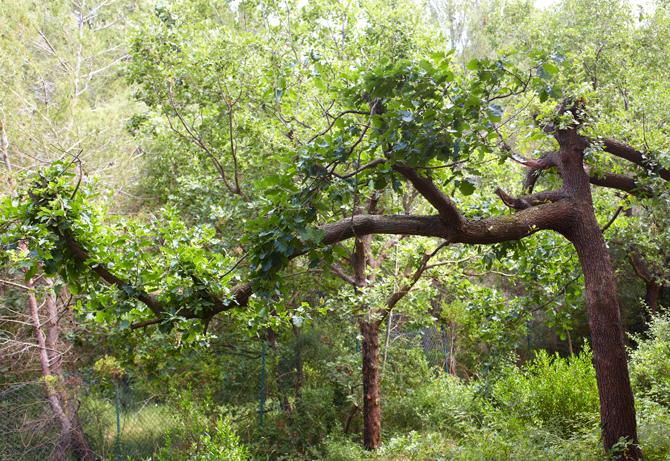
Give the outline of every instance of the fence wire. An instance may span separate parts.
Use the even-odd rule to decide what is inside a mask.
[[[0,390],[0,458],[4,460],[24,460],[28,461],[50,459],[52,453],[60,438],[61,429],[47,401],[45,383],[41,382],[31,382],[8,386]]]
[[[68,401],[64,405],[84,435],[85,443],[94,455],[91,459],[116,461],[147,460],[164,445],[166,435],[175,433],[180,421],[179,398],[169,391],[169,387],[184,388],[190,383],[196,398],[208,398],[219,413],[235,422],[245,421],[249,424],[259,424],[264,405],[266,412],[277,410],[280,395],[288,384],[282,382],[288,378],[278,373],[279,353],[267,348],[265,361],[262,345],[257,343],[239,352],[224,350],[202,353],[197,362],[220,361],[225,355],[231,366],[215,377],[202,374],[206,366],[185,371],[181,368],[179,375],[184,381],[158,381],[149,384],[146,377],[139,379],[127,374],[119,378],[102,378],[85,374],[69,377],[64,381],[67,391],[59,394]],[[63,442],[63,428],[49,400],[48,383],[41,381],[0,385],[0,461],[40,461],[57,459],[61,461],[81,459],[72,449],[63,456],[57,453]],[[391,332],[390,341],[407,349],[416,347],[422,350],[429,365],[447,370],[448,364],[446,341],[448,337],[442,329],[430,328],[426,330]]]
[[[422,349],[427,362],[432,367],[438,367],[445,370],[445,372],[449,372],[449,357],[448,342],[451,335],[441,328],[428,328],[422,330],[390,331],[390,340],[394,342],[398,340],[403,340],[407,341],[407,348],[413,347],[417,347]]]

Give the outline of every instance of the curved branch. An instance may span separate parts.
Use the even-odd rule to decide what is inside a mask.
[[[623,209],[623,206],[619,206],[616,211],[612,217],[608,222],[601,230],[603,233],[612,225],[619,215]]]
[[[509,157],[513,160],[529,168],[536,170],[542,170],[550,168],[552,165],[543,162],[541,157],[538,159],[529,159],[522,156],[514,153],[510,153]]]
[[[522,188],[527,194],[531,194],[534,188],[535,184],[539,178],[541,169],[529,168],[526,173]],[[557,151],[550,151],[540,154],[542,155],[536,160],[547,167],[542,169],[552,168],[551,167],[559,168],[558,153]]]
[[[416,170],[405,165],[393,165],[393,169],[401,174],[413,184],[415,188],[439,213],[444,219],[448,223],[456,229],[460,229],[464,219],[454,203],[449,196],[437,188],[430,177],[419,175]]]
[[[499,196],[505,205],[516,210],[521,210],[547,203],[554,203],[565,197],[561,189],[541,192],[539,193],[521,197],[512,197],[499,187],[495,187],[494,193]]]
[[[584,167],[585,171],[589,174],[591,184],[603,187],[620,190],[626,192],[639,198],[652,197],[656,195],[656,192],[650,187],[639,184],[633,179],[623,175],[612,173],[606,173],[596,172],[592,174],[593,167],[585,164]]]
[[[336,116],[328,127],[322,131],[316,134],[305,143],[308,144],[326,133],[331,129],[338,119],[347,114],[366,115],[370,115],[370,111],[351,110],[347,110],[342,112]]]
[[[481,220],[460,219],[460,227],[456,227],[453,222],[446,222],[442,216],[395,215],[358,215],[322,226],[324,233],[321,245],[331,245],[357,236],[375,234],[414,235],[443,238],[446,244],[453,243],[486,244],[520,239],[541,230],[548,229],[560,231],[569,219],[574,208],[566,199],[555,203],[541,205],[517,212],[513,215]],[[199,318],[208,319],[221,312],[229,310],[237,306],[245,306],[252,293],[252,282],[245,282],[232,287],[230,294],[231,300],[224,300],[211,296],[214,306],[210,309],[198,314],[186,309],[180,310],[180,315],[185,318]],[[113,274],[101,263],[92,260],[91,256],[66,232],[54,229],[55,233],[62,239],[73,254],[106,282],[120,287],[132,285]],[[135,296],[159,318],[165,311],[165,307],[155,295],[134,287],[138,294]],[[289,256],[291,260],[305,253],[301,251]]]
[[[384,164],[388,161],[385,159],[376,159],[362,166],[353,172],[344,175],[340,175],[333,172],[332,174],[337,177],[341,179],[347,179],[353,177],[357,174],[367,169],[372,168],[380,164]]]
[[[629,145],[610,138],[603,138],[603,150],[613,155],[631,162],[647,170],[656,172],[661,178],[667,181],[670,181],[670,170],[663,168],[658,169],[658,166],[648,160],[647,155],[637,150]]]

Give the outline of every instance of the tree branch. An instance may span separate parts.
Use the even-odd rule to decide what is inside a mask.
[[[554,203],[565,197],[561,189],[557,190],[546,191],[522,197],[513,197],[507,194],[504,190],[499,187],[495,187],[494,193],[499,196],[505,205],[516,210],[521,210],[547,203]]]
[[[449,196],[437,188],[430,177],[419,175],[416,170],[405,165],[393,165],[393,169],[401,174],[411,182],[415,188],[439,213],[448,224],[456,229],[461,229],[464,219],[454,203]]]
[[[631,162],[647,170],[656,172],[661,178],[667,181],[670,181],[670,171],[664,168],[660,168],[652,162],[648,160],[648,155],[636,150],[631,146],[610,138],[603,138],[603,150],[613,155]]]

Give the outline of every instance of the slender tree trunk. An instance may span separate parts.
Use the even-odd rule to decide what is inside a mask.
[[[295,365],[296,367],[295,390],[295,394],[297,401],[296,406],[298,406],[300,402],[302,386],[304,382],[304,378],[302,356],[302,344],[300,338],[300,329],[294,323],[293,327],[294,335],[296,339],[296,361]]]
[[[570,333],[568,329],[566,329],[567,341],[568,341],[569,353],[569,354],[571,358],[574,354],[573,351],[573,347]]]
[[[294,422],[293,419],[292,410],[286,389],[284,383],[285,376],[287,373],[287,369],[285,361],[279,348],[276,341],[276,334],[272,328],[268,326],[267,331],[267,336],[270,347],[274,352],[278,354],[277,369],[277,384],[281,394],[278,399],[281,403],[282,409],[286,412],[288,423],[292,426]]]
[[[647,323],[651,320],[651,316],[655,316],[657,313],[657,306],[660,289],[660,285],[654,281],[649,282],[651,283],[646,283],[646,290],[645,303],[651,315],[647,314]]]
[[[385,373],[388,349],[390,337],[391,326],[393,314],[390,312],[387,318],[386,330],[385,339],[384,353],[383,356],[382,375],[386,374]]]
[[[3,160],[8,176],[8,184],[13,187],[15,184],[11,176],[12,170],[8,152],[9,143],[8,139],[4,125],[4,122],[0,120],[0,152],[3,156]]]
[[[367,450],[375,450],[381,446],[381,420],[379,358],[379,322],[375,321],[367,322],[363,319],[359,319],[359,325],[361,334],[363,338],[362,347],[363,396],[364,441],[364,445]]]
[[[76,461],[91,461],[98,458],[89,445],[78,417],[76,400],[62,376],[61,355],[57,349],[58,337],[58,315],[56,303],[51,291],[45,295],[45,304],[48,316],[46,324],[47,333],[46,338],[43,330],[39,314],[36,296],[34,292],[34,279],[30,279],[25,285],[31,290],[28,297],[28,302],[30,313],[30,318],[38,351],[40,363],[47,388],[47,399],[52,410],[61,427],[61,435],[53,453],[51,457],[52,461],[70,461],[69,450],[71,449]],[[20,243],[21,250],[27,249],[25,243]],[[52,286],[51,280],[47,279],[47,285]]]

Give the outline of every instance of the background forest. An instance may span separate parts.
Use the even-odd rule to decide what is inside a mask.
[[[0,4],[0,194],[0,433],[0,459],[267,460],[321,459],[330,460],[560,460],[637,459],[670,460],[670,80],[670,6],[661,0],[638,5],[616,0],[560,0],[549,6],[514,0],[273,1],[19,0]],[[589,262],[612,268],[616,290],[609,319],[620,319],[634,404],[632,430],[612,433],[610,398],[620,398],[600,380],[605,356],[595,293],[612,290]],[[580,246],[568,214],[542,214],[575,207],[562,205],[573,189],[562,132],[588,139],[577,168],[585,177],[599,240]],[[605,258],[583,257],[604,238]]]

